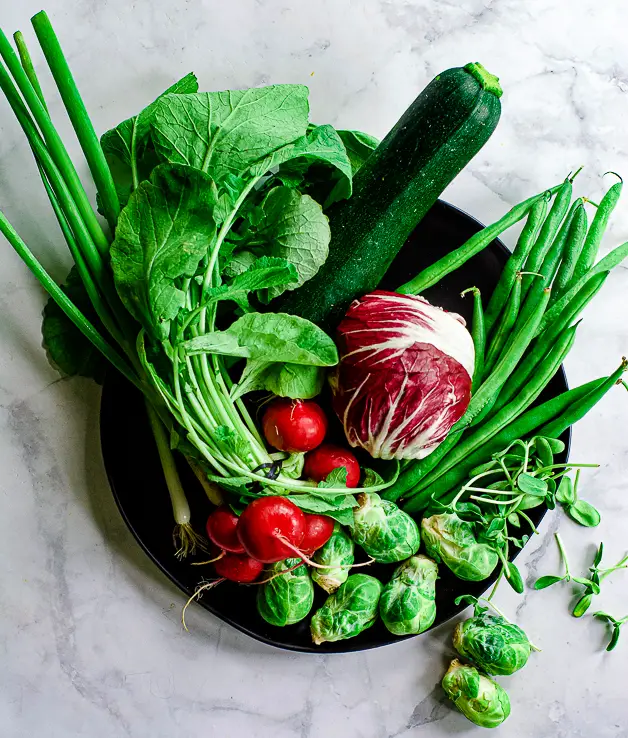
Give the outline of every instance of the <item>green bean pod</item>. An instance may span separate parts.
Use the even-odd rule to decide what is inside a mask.
[[[611,389],[616,384],[620,381],[623,374],[628,367],[628,362],[624,356],[618,369],[611,375],[595,390],[578,402],[574,403],[559,416],[541,428],[538,434],[546,437],[557,438],[568,428],[582,418]]]
[[[490,420],[478,428],[459,443],[456,447],[439,466],[420,482],[417,489],[427,488],[435,481],[462,460],[471,454],[484,443],[502,430],[534,402],[558,370],[562,362],[572,346],[575,339],[576,327],[572,327],[565,332],[556,343],[551,352],[522,392]]]
[[[461,297],[470,291],[473,293],[474,304],[471,335],[473,340],[475,356],[473,377],[472,378],[472,393],[475,392],[476,387],[481,382],[484,371],[484,366],[486,342],[486,333],[484,323],[484,314],[480,289],[473,287],[462,292]]]
[[[605,272],[594,277],[587,283],[557,318],[531,345],[531,350],[520,363],[515,371],[503,386],[493,408],[493,413],[497,412],[524,388],[530,377],[547,354],[560,336],[600,290],[610,272]]]
[[[558,191],[550,212],[545,221],[526,261],[525,272],[539,272],[545,257],[553,242],[570,205],[572,193],[572,182],[568,178],[562,185]],[[532,283],[532,277],[528,276],[523,283],[521,296],[526,297]]]
[[[540,198],[545,196],[545,192],[528,199],[512,208],[507,214],[493,224],[484,228],[474,235],[462,246],[446,255],[424,270],[414,278],[397,289],[398,293],[416,295],[433,286],[485,248],[503,232],[526,216],[530,209]],[[559,185],[547,191],[553,193],[565,185]]]
[[[540,435],[539,428],[561,414],[570,406],[597,390],[608,379],[604,377],[567,391],[544,403],[525,412],[458,464],[450,469],[431,485],[407,497],[401,506],[406,512],[415,513],[425,509],[433,498],[445,502],[450,502],[447,493],[465,480],[472,469],[490,460],[494,454],[500,452],[515,439],[528,437],[533,434]]]
[[[588,220],[586,211],[583,206],[576,211],[572,227],[573,229],[568,246],[565,250],[555,278],[552,287],[552,295],[550,301],[550,307],[559,299],[567,288],[572,277],[575,266],[582,250],[587,233]]]
[[[562,312],[571,300],[575,297],[591,278],[599,274],[610,271],[622,262],[628,255],[628,243],[627,241],[614,249],[591,268],[583,276],[570,286],[566,293],[553,304],[549,309],[543,318],[537,330],[537,335],[543,332]]]
[[[507,341],[516,322],[520,307],[523,275],[519,272],[516,276],[514,284],[504,310],[501,315],[493,336],[491,340],[489,349],[485,363],[485,369],[486,373],[490,373],[498,359]]]
[[[602,238],[607,227],[609,219],[620,197],[623,185],[622,180],[609,188],[602,199],[597,209],[580,255],[574,268],[573,274],[570,285],[574,284],[587,273],[596,260]]]
[[[450,432],[446,439],[433,451],[427,456],[417,461],[410,461],[400,474],[394,484],[384,490],[380,494],[381,497],[390,501],[395,501],[419,483],[422,478],[432,471],[460,440],[463,434],[462,430],[454,432]]]
[[[453,427],[454,431],[466,428],[498,392],[515,369],[529,345],[543,316],[550,297],[550,290],[546,289],[542,293],[535,310],[523,324],[513,334],[498,361],[491,375],[486,379],[472,398],[464,415]]]
[[[579,209],[583,209],[582,200],[578,198],[574,203],[558,234],[547,252],[536,276],[534,283],[529,290],[521,310],[520,320],[524,321],[535,310],[537,302],[540,297],[542,290],[546,287],[550,287],[559,265],[562,256],[565,249],[576,234],[571,232],[575,215]]]
[[[550,196],[547,192],[546,195],[538,200],[530,210],[524,227],[520,235],[515,248],[502,271],[499,281],[491,297],[485,312],[485,329],[487,334],[491,332],[494,324],[501,313],[509,297],[518,273],[523,269],[524,263],[546,217]]]

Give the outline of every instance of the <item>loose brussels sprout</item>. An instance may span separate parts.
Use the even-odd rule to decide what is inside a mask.
[[[312,569],[311,573],[312,579],[330,594],[336,591],[348,578],[350,571],[348,567],[354,563],[354,543],[337,522],[331,537],[324,546],[317,550],[313,558],[316,563],[330,567],[323,569]]]
[[[270,565],[265,569],[268,579],[275,574],[284,573],[259,586],[257,594],[257,608],[259,613],[265,621],[274,626],[284,626],[294,624],[304,619],[309,613],[312,607],[314,598],[314,587],[308,570],[305,565],[300,566],[292,571],[287,571],[299,563],[300,559],[291,558]]]
[[[390,581],[384,588],[379,604],[380,617],[388,630],[395,635],[417,634],[423,632],[433,624],[436,615],[435,592],[435,582],[438,576],[438,568],[435,562],[421,554],[412,557],[397,567]]]
[[[418,551],[420,544],[420,533],[416,522],[391,501],[383,500],[377,493],[363,493],[358,496],[359,507],[354,510],[354,519],[352,529],[352,535],[355,542],[363,548],[366,553],[378,562],[387,563],[402,561]]]
[[[336,641],[356,636],[373,625],[376,619],[378,604],[382,589],[382,584],[374,577],[364,574],[355,574],[348,577],[347,581],[333,594],[328,597],[325,603],[313,616],[311,622],[311,630],[313,642],[317,645],[327,641]]]
[[[485,672],[492,675],[510,675],[522,668],[527,662],[532,649],[526,634],[521,628],[498,615],[483,613],[458,624],[454,632],[453,645],[460,655],[472,661]]]
[[[497,727],[506,720],[510,713],[510,701],[507,693],[500,685],[478,671],[475,667],[462,664],[454,658],[442,682],[443,688],[449,697],[460,711],[471,721],[480,727],[491,728]]]
[[[428,555],[438,562],[442,561],[458,578],[470,581],[480,581],[487,578],[493,572],[499,561],[498,554],[490,545],[478,542],[474,534],[472,523],[462,520],[456,513],[441,513],[423,519],[421,525],[423,538]]]

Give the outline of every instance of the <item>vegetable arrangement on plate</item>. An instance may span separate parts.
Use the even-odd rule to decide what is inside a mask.
[[[574,344],[578,317],[628,251],[628,242],[596,261],[606,225],[622,191],[622,180],[612,185],[599,204],[572,195],[574,175],[523,202],[394,291],[378,288],[396,254],[444,189],[490,137],[500,117],[499,80],[476,63],[443,72],[427,86],[381,143],[365,133],[309,123],[308,89],[301,85],[276,85],[246,90],[199,92],[195,75],[186,75],[136,115],[97,138],[46,13],[33,17],[33,26],[97,186],[97,210],[92,206],[51,118],[22,35],[16,34],[18,55],[0,31],[0,86],[25,134],[74,266],[59,287],[1,212],[0,230],[49,294],[42,327],[48,357],[63,373],[103,379],[109,363],[142,393],[171,498],[178,558],[197,555],[217,576],[201,584],[188,603],[225,580],[252,586],[258,614],[271,626],[282,629],[309,619],[314,644],[354,638],[380,620],[395,637],[421,633],[433,625],[439,564],[463,581],[483,581],[498,570],[518,593],[524,582],[512,558],[536,530],[526,510],[559,505],[580,525],[597,526],[600,514],[577,494],[580,470],[592,464],[555,463],[565,446],[559,437],[622,380],[626,359],[610,374],[535,404]],[[453,661],[442,685],[467,718],[488,728],[500,724],[511,712],[508,695],[489,675],[511,674],[524,666],[533,648],[522,629],[475,603],[476,615],[457,627],[453,646],[472,666]],[[493,295],[483,295],[470,283],[474,317],[469,331],[461,317],[429,303],[422,295],[521,220],[525,224]],[[193,519],[172,452],[188,462],[215,507],[206,522]],[[596,615],[612,625],[615,644],[623,621],[601,612]],[[372,562],[388,565],[384,582],[367,572]],[[318,587],[328,596],[321,608],[313,606]],[[600,591],[593,573],[585,598]],[[595,210],[590,227],[586,207]]]

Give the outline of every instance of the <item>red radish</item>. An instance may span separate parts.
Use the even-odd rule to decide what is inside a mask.
[[[264,415],[262,423],[264,435],[269,444],[279,450],[290,452],[305,452],[310,451],[318,446],[323,442],[327,429],[327,420],[323,411],[316,402],[281,398],[270,403]]]
[[[324,545],[330,538],[334,529],[334,520],[328,516],[315,514],[306,514],[306,532],[301,544],[301,550],[309,556]]]
[[[245,554],[227,553],[215,562],[214,567],[217,574],[224,579],[235,582],[242,583],[249,583],[254,581],[259,576],[263,569],[263,564],[256,560]]]
[[[238,537],[246,552],[255,559],[264,563],[273,563],[294,556],[304,537],[306,530],[306,521],[304,513],[293,503],[285,497],[277,496],[268,496],[251,501],[240,516],[237,531]]]
[[[351,488],[357,487],[360,479],[360,467],[357,459],[351,451],[332,444],[325,444],[306,454],[304,469],[305,476],[317,482],[323,481],[336,468],[345,467],[347,471],[346,487]]]
[[[244,549],[237,536],[236,530],[238,525],[239,519],[237,515],[228,507],[224,505],[214,510],[208,517],[206,526],[207,534],[210,540],[220,548],[226,551],[240,554],[244,553]]]

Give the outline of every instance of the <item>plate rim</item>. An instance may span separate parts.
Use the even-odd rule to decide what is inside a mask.
[[[356,643],[350,639],[341,642],[347,646],[342,649],[326,650],[285,643],[250,629],[246,626],[225,616],[208,600],[198,599],[197,603],[225,624],[264,644],[286,651],[317,655],[327,655],[348,653],[375,649],[393,645],[429,632],[432,628],[421,633],[392,638],[388,641],[379,643]],[[147,556],[167,578],[185,595],[190,596],[194,593],[176,577],[148,547],[131,522],[121,501],[110,466],[107,462],[109,435],[103,431],[103,425],[106,414],[103,410],[107,382],[106,378],[101,395],[98,426],[99,430],[101,454],[106,475],[116,506],[125,524],[135,540]],[[434,203],[454,211],[481,228],[485,227],[479,220],[462,209],[440,198]],[[564,434],[565,449],[564,453],[568,461],[571,448],[572,430],[571,425]],[[439,623],[437,627],[448,623],[465,609],[468,605],[459,605],[448,618]],[[490,242],[506,255],[510,255],[511,251],[497,238]],[[563,363],[557,373],[562,379],[566,387],[569,388],[567,376]],[[485,593],[493,585],[497,578],[497,574],[492,574],[486,581]],[[509,560],[514,561],[526,547],[522,549],[515,549]],[[545,517],[549,510],[545,505],[537,526]]]

